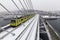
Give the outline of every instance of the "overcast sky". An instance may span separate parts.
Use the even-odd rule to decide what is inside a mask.
[[[31,0],[33,5],[34,9],[37,10],[50,11],[59,11],[60,9],[60,0]],[[0,0],[0,3],[2,4],[10,11],[18,10],[11,0]],[[18,0],[14,0],[17,5],[21,10],[22,8],[22,7]],[[0,7],[0,12],[5,11],[6,11],[1,5]],[[23,4],[24,4],[23,1],[21,0]],[[25,8],[27,9],[26,6]],[[24,6],[25,6],[26,5],[24,5]]]
[[[60,0],[32,0],[32,4],[33,3],[35,9],[39,10],[50,11],[56,11],[60,10]]]

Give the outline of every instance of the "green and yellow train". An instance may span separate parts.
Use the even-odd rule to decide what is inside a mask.
[[[13,19],[11,20],[10,25],[12,27],[16,27],[22,23],[33,17],[35,14],[29,14],[31,15],[26,15],[22,17]]]

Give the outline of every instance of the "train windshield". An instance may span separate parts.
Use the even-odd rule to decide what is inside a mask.
[[[13,23],[17,22],[15,20],[11,20],[12,24]]]

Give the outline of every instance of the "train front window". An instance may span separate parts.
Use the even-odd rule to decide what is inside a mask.
[[[22,18],[21,21],[23,20]]]
[[[15,20],[11,20],[12,24],[13,23],[17,22]]]

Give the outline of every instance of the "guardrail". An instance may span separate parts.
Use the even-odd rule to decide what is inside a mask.
[[[46,20],[42,19],[46,29],[49,39],[50,40],[60,40],[59,35],[57,33],[52,27]]]
[[[60,38],[58,34],[52,26],[46,21],[47,24],[55,34],[58,39],[60,40]]]

